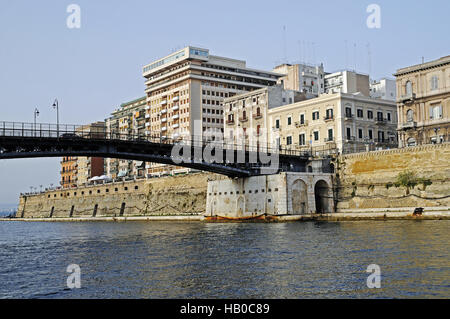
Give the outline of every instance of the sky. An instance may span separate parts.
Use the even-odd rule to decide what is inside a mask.
[[[327,72],[350,68],[370,75],[372,79],[390,76],[399,68],[421,63],[422,57],[427,61],[450,55],[449,23],[450,0],[418,1],[341,0],[303,1],[274,0],[180,1],[48,0],[33,1],[11,0],[0,0],[0,121],[33,122],[35,107],[40,110],[39,123],[56,123],[56,111],[50,106],[57,97],[60,107],[60,123],[85,124],[104,119],[122,103],[144,95],[143,66],[176,50],[189,45],[209,48],[210,54],[245,60],[248,67],[269,70],[283,62],[295,63],[301,61],[312,64],[323,63]],[[18,202],[19,194],[30,190],[30,185],[38,188],[59,184],[60,159],[0,160],[0,205]],[[66,10],[71,3],[80,7],[80,28],[67,28],[67,18],[72,14]],[[373,11],[367,12],[367,7],[374,3],[380,7],[380,28],[369,28],[366,21]]]

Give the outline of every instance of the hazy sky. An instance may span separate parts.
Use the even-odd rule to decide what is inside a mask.
[[[326,71],[356,67],[358,71],[369,73],[369,47],[371,54],[371,78],[390,77],[398,68],[420,63],[423,55],[426,61],[450,54],[449,25],[450,0],[418,1],[372,1],[347,0],[297,1],[276,0],[178,1],[44,0],[36,1],[0,0],[0,121],[21,121],[32,122],[34,107],[40,110],[39,122],[56,122],[56,113],[50,106],[56,96],[60,103],[60,122],[78,124],[102,120],[122,102],[144,95],[144,82],[141,74],[142,66],[188,44],[209,48],[212,54],[246,60],[249,67],[269,70],[286,59],[291,62],[302,60],[312,63],[323,62]],[[57,184],[59,180],[59,159],[0,160],[0,203],[15,203],[21,191],[28,191],[30,186]],[[66,24],[68,4],[79,4],[81,11],[81,29],[69,29]],[[381,29],[368,29],[366,22],[368,15],[366,8],[373,3],[381,7]]]

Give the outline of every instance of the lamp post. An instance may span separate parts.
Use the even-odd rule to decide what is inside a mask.
[[[52,106],[55,108],[56,108],[57,116],[57,137],[59,137],[59,103],[57,99],[56,98]]]
[[[35,107],[34,114],[34,136],[36,136],[36,120],[39,115],[39,110],[36,108]]]

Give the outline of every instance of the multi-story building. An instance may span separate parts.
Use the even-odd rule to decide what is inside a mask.
[[[398,128],[400,147],[411,146],[434,143],[449,142],[450,113],[450,55],[436,60],[421,64],[400,69],[396,72],[397,96],[397,102],[399,118],[399,124]]]
[[[277,107],[305,100],[307,94],[292,90],[285,90],[281,84],[237,95],[229,98],[224,99],[224,113],[225,125],[224,138],[227,143],[232,143],[236,145],[244,145],[254,147],[261,143],[267,146],[267,141],[262,139],[266,137],[267,124],[268,110]]]
[[[77,157],[63,157],[61,163],[61,169],[60,173],[61,175],[61,179],[60,183],[63,188],[76,187],[77,183]]]
[[[76,184],[80,186],[86,184],[93,177],[100,176],[104,174],[104,159],[97,157],[76,157],[76,163],[77,175]],[[76,129],[77,133],[85,135],[88,135],[92,138],[101,138],[105,137],[105,122],[96,122],[91,124],[82,126]]]
[[[225,119],[226,123],[225,140],[233,138],[233,142],[238,145],[242,144],[253,146],[263,143],[272,148],[289,148],[297,150],[330,151],[337,151],[343,153],[359,152],[368,150],[385,149],[397,147],[397,111],[395,102],[387,100],[375,99],[364,96],[360,93],[348,94],[343,93],[325,94],[317,98],[305,99],[292,104],[280,103],[279,99],[273,99],[272,103],[267,103],[267,96],[278,96],[274,87],[267,91],[263,90],[255,91],[253,96],[249,93],[225,100]],[[259,93],[263,97],[260,100],[256,99]]]
[[[311,97],[323,94],[325,89],[324,80],[325,73],[324,72],[323,64],[316,66],[304,64],[297,64],[293,65],[289,64],[283,64],[274,68],[273,72],[279,73],[283,75],[278,81],[278,83],[282,83],[285,89],[299,91],[311,95]]]
[[[335,93],[321,96],[321,97],[275,108],[268,111],[268,127],[271,128],[269,140],[282,147],[303,150],[336,150],[342,153],[349,153],[369,150],[394,148],[398,146],[396,133],[397,121],[396,103],[391,101],[375,99],[358,94]]]
[[[145,128],[146,128],[145,117],[146,97],[142,97],[131,101],[123,103],[112,113],[110,118],[106,119],[106,132],[115,138],[126,139],[129,135],[146,137]],[[106,159],[105,167],[106,175],[114,179],[117,178],[132,178],[145,177],[145,163],[141,161],[137,161],[113,159]]]
[[[383,78],[377,81],[372,81],[370,84],[370,97],[374,98],[383,99],[394,101],[396,101],[396,84],[395,80],[390,79],[386,78]]]
[[[208,129],[215,129],[223,132],[224,127],[223,108],[223,99],[239,94],[275,84],[282,75],[277,73],[247,68],[245,61],[210,55],[208,49],[187,47],[149,64],[142,69],[145,80],[147,99],[146,122],[148,135],[165,139],[203,139],[204,132]],[[188,170],[160,164],[147,164],[148,174],[153,175],[170,172],[175,173]]]
[[[369,75],[364,74],[346,70],[337,72],[324,75],[324,91],[326,94],[341,93],[345,93],[349,94],[354,93],[360,93],[368,97],[370,96],[369,81]]]

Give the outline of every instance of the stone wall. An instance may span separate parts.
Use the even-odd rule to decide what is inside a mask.
[[[168,177],[117,183],[111,183],[97,186],[81,187],[75,189],[51,191],[39,195],[27,196],[21,196],[18,211],[16,217],[34,218],[49,217],[61,218],[66,217],[97,217],[142,216],[152,216],[195,215],[204,213],[206,205],[206,194],[208,179],[218,178],[217,174],[197,173],[183,176]]]
[[[425,207],[440,207],[444,210],[448,210],[450,203],[450,143],[435,145],[430,145],[399,149],[357,154],[344,155],[339,157],[336,164],[337,172],[336,194],[338,211],[373,208]],[[398,174],[407,170],[413,171],[418,177],[430,179],[432,184],[425,187],[419,184],[407,194],[406,187],[397,187],[388,185],[396,180]]]

